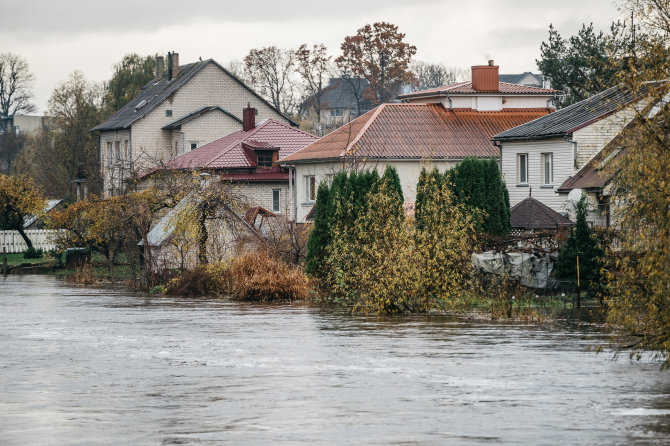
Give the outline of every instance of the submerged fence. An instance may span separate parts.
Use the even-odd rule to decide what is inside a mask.
[[[17,230],[7,230],[5,231],[0,231],[0,254],[3,249],[8,253],[20,253],[27,250],[27,245]],[[56,248],[56,244],[52,241],[59,230],[50,230],[40,229],[38,230],[25,230],[26,235],[31,241],[35,249],[42,249],[43,251],[47,251]]]

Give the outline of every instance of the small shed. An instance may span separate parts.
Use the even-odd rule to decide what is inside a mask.
[[[529,196],[511,208],[511,214],[510,218],[512,227],[514,232],[554,230],[557,231],[563,228],[568,228],[574,226],[574,222],[537,200]]]

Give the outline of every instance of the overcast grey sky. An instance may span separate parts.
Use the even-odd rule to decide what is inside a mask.
[[[293,49],[303,43],[324,43],[335,57],[344,36],[355,34],[358,28],[367,23],[386,21],[396,24],[409,42],[418,48],[416,59],[460,67],[467,67],[494,59],[503,73],[535,71],[540,43],[545,40],[550,22],[565,36],[575,33],[583,23],[593,22],[597,28],[607,29],[611,21],[620,17],[614,0],[342,0],[332,1],[212,0],[160,1],[128,0],[0,0],[0,52],[18,53],[27,59],[35,76],[34,101],[42,114],[52,90],[74,70],[81,70],[89,80],[100,81],[111,78],[112,65],[128,53],[150,54],[178,51],[182,64],[210,57],[222,63],[232,59],[242,59],[250,48],[274,45]]]

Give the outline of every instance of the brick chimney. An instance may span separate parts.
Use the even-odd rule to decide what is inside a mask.
[[[179,54],[175,52],[168,52],[168,68],[167,66],[168,74],[168,81],[170,81],[177,77],[179,73]]]
[[[249,103],[247,107],[243,109],[243,131],[249,131],[255,128],[255,119],[256,109],[251,107]]]
[[[499,67],[495,65],[493,60],[489,60],[488,65],[480,66],[472,66],[472,88],[477,91],[488,92],[499,91]]]
[[[163,76],[165,72],[165,68],[164,57],[162,56],[156,56],[156,66],[155,75],[156,79],[161,79]]]

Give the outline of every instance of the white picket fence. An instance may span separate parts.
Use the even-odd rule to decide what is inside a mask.
[[[0,255],[4,247],[7,253],[20,253],[27,250],[27,246],[18,231],[10,230],[0,231]],[[47,230],[41,229],[39,230],[25,230],[26,234],[31,241],[35,249],[42,249],[44,252],[57,247],[53,241],[54,237],[58,232],[58,230]]]

